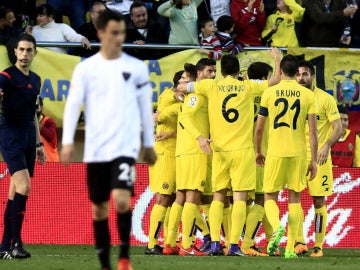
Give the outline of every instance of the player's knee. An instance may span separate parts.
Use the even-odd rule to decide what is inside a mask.
[[[170,207],[172,202],[172,197],[171,195],[159,194],[158,194],[156,198],[156,204],[160,205],[164,207]]]
[[[317,210],[318,209],[323,207],[325,203],[324,197],[313,197],[313,200],[314,206]]]
[[[104,202],[102,203],[93,203],[92,207],[93,213],[93,219],[98,221],[103,220],[108,218],[108,202]]]
[[[116,211],[121,214],[124,213],[128,212],[130,208],[129,202],[125,200],[121,200],[116,202]]]
[[[19,184],[15,187],[16,194],[17,193],[18,193],[25,196],[28,196],[30,191],[30,182],[23,182]]]

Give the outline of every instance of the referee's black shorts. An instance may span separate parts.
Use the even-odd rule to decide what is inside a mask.
[[[109,162],[95,162],[87,163],[87,182],[90,200],[96,204],[108,201],[110,196],[111,190],[119,188],[120,189],[129,190],[134,197],[135,166],[135,159],[127,157],[121,157]]]
[[[4,160],[8,168],[11,175],[21,170],[26,169],[28,170],[30,177],[32,177],[34,172],[35,161],[36,155],[36,139],[35,126],[23,126],[9,125],[5,124],[0,126],[0,150]]]

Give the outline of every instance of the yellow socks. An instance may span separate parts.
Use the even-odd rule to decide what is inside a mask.
[[[211,240],[220,242],[220,231],[223,218],[224,203],[220,201],[213,201],[210,208],[209,215],[210,228]]]
[[[301,206],[300,213],[300,220],[298,229],[297,233],[297,237],[296,237],[295,241],[298,242],[305,244],[306,244],[305,241],[303,233],[303,231],[304,215],[303,210]]]
[[[210,233],[209,228],[206,222],[206,221],[200,211],[200,207],[197,207],[197,211],[195,213],[196,223],[195,221],[196,226],[199,230],[203,236],[209,235]]]
[[[164,243],[166,243],[167,236],[168,232],[168,226],[169,216],[171,208],[172,207],[167,207],[167,208],[163,224],[163,229]]]
[[[255,203],[247,216],[246,220],[246,224],[245,228],[246,228],[243,241],[242,242],[241,248],[244,249],[250,249],[251,246],[254,246],[255,242],[255,237],[258,230],[260,228],[261,222],[265,213],[264,207],[260,205],[256,204]]]
[[[209,216],[210,208],[210,204],[204,204],[200,205],[201,210],[202,208],[203,213],[205,216],[205,220],[207,224],[208,228],[210,228],[209,223]]]
[[[280,212],[276,202],[275,200],[266,200],[264,206],[265,212],[269,222],[272,228],[272,232],[273,232],[278,228],[280,224],[280,220],[279,216]]]
[[[298,232],[301,210],[301,204],[299,203],[289,203],[288,208],[289,212],[288,223],[288,230],[287,235],[288,239],[287,240],[286,251],[293,251],[294,249],[294,245]]]
[[[246,219],[246,202],[244,201],[235,201],[233,205],[231,220],[232,219],[231,231],[230,240],[230,244],[238,244]]]
[[[167,239],[166,240],[166,244],[170,244],[171,247],[175,247],[176,246],[177,234],[178,229],[181,216],[183,210],[183,206],[180,205],[175,202],[174,202],[171,208],[169,216],[168,229]]]
[[[266,214],[264,213],[262,221],[262,223],[266,237],[267,241],[269,241],[273,232],[273,230],[271,224],[270,224]]]
[[[232,207],[231,205],[228,207],[223,209],[223,219],[222,228],[223,234],[225,241],[225,246],[228,247],[230,246],[230,242],[231,224]]]
[[[158,244],[158,237],[161,230],[162,225],[164,221],[167,208],[162,206],[158,204],[155,204],[152,209],[150,217],[149,239],[148,248],[154,248],[154,246]]]
[[[322,247],[326,233],[327,223],[327,210],[325,204],[323,207],[316,209],[315,210],[315,242],[314,247],[318,247],[322,249]]]
[[[194,227],[195,227],[196,213],[197,211],[200,215],[199,209],[197,205],[192,203],[186,202],[183,209],[182,214],[182,247],[185,249],[190,248],[192,244],[192,238]]]

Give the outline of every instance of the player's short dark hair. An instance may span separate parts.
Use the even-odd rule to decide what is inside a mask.
[[[94,7],[98,5],[102,5],[102,6],[106,7],[105,3],[101,1],[95,1],[91,3],[89,11],[92,12],[93,12]]]
[[[289,54],[286,54],[282,59],[280,63],[280,67],[284,74],[289,77],[293,77],[298,73],[299,61],[297,57],[293,55]]]
[[[342,106],[338,106],[338,109],[340,114],[344,114],[349,115],[348,109],[346,107]]]
[[[221,59],[221,71],[224,77],[225,76],[230,75],[234,76],[238,74],[240,71],[240,66],[239,61],[236,56],[232,55],[224,55]]]
[[[136,0],[131,4],[130,9],[130,14],[131,14],[133,9],[136,8],[141,7],[145,7],[147,11],[147,9],[146,4],[142,1]]]
[[[54,18],[55,18],[55,11],[53,7],[51,5],[47,4],[43,4],[39,6],[36,9],[36,15],[44,15],[50,17],[50,16]]]
[[[174,75],[173,80],[174,89],[175,88],[178,86],[179,82],[179,79],[180,81],[182,75],[184,71],[185,70],[179,70],[181,71],[177,71]]]
[[[100,13],[96,23],[97,28],[101,30],[104,30],[108,24],[108,22],[113,20],[117,22],[125,21],[125,17],[120,13],[113,11],[109,9],[106,9],[104,12]]]
[[[305,60],[301,60],[299,63],[299,67],[307,68],[310,72],[311,75],[314,75],[315,73],[315,69],[313,64],[309,61]]]
[[[185,63],[184,66],[184,70],[193,81],[195,81],[195,80],[197,76],[197,71],[195,65],[189,63]]]
[[[247,70],[247,74],[249,79],[255,79],[260,80],[264,78],[264,77],[267,78],[268,74],[271,72],[273,72],[273,68],[268,64],[264,62],[252,62],[254,63],[250,64]]]
[[[9,8],[2,6],[0,6],[0,19],[6,18],[6,15],[11,12],[13,12],[13,10]]]
[[[212,66],[216,65],[216,61],[213,59],[207,58],[203,58],[199,60],[195,66],[197,71],[201,71],[205,69],[207,65],[208,66]]]
[[[217,26],[218,31],[223,32],[227,31],[231,29],[235,23],[234,19],[230,16],[226,15],[220,16],[216,23],[216,28]]]
[[[21,41],[25,41],[33,43],[34,47],[35,50],[36,48],[36,42],[35,38],[31,35],[26,33],[21,33],[17,38],[15,43],[15,47],[16,49]]]
[[[198,28],[201,30],[202,27],[203,29],[208,22],[213,22],[214,20],[210,17],[206,17],[204,18],[203,18],[199,20],[198,21]]]

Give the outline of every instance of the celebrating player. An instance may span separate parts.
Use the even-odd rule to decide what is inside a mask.
[[[36,43],[33,37],[27,34],[21,34],[17,40],[15,50],[16,62],[14,66],[6,69],[0,73],[0,91],[2,98],[0,121],[0,148],[2,155],[11,175],[9,194],[4,216],[4,228],[2,241],[0,249],[0,259],[9,259],[13,258],[20,259],[31,257],[30,253],[24,249],[21,237],[22,226],[28,197],[30,189],[30,178],[33,177],[35,160],[40,164],[45,164],[45,156],[43,145],[40,140],[40,133],[36,113],[38,97],[40,92],[40,77],[30,70],[30,66],[36,54]]]
[[[317,176],[311,181],[308,181],[309,192],[313,199],[313,203],[315,208],[315,216],[314,220],[315,228],[315,242],[311,257],[323,257],[322,245],[325,237],[327,224],[327,211],[325,203],[325,196],[330,196],[332,193],[333,178],[332,169],[332,162],[330,153],[332,145],[336,142],[341,135],[342,129],[340,115],[335,101],[333,97],[321,89],[317,88],[314,83],[315,79],[315,70],[313,65],[307,61],[302,61],[299,65],[299,69],[296,78],[299,84],[313,91],[315,97],[317,113],[318,143],[318,152],[317,156],[318,170]],[[298,234],[295,245],[295,252],[297,255],[307,253],[308,249],[303,234],[303,225],[304,215],[302,212]],[[308,159],[310,156],[309,137],[307,135],[308,153]]]
[[[132,269],[129,257],[130,236],[132,216],[129,206],[130,198],[133,193],[133,186],[135,175],[135,160],[138,156],[141,143],[141,133],[143,138],[144,154],[143,159],[151,165],[155,163],[156,157],[153,147],[153,130],[151,102],[151,91],[147,66],[142,62],[122,52],[122,45],[125,39],[125,21],[123,15],[107,10],[99,15],[97,22],[98,35],[101,42],[100,52],[78,64],[74,71],[71,83],[71,88],[65,108],[64,116],[61,158],[65,165],[69,163],[74,153],[74,135],[80,106],[84,103],[85,109],[86,125],[85,130],[86,134],[84,160],[87,164],[87,180],[90,199],[92,203],[94,233],[97,253],[102,269],[110,269],[110,236],[108,222],[109,198],[111,191],[117,213],[117,227],[121,241],[118,264],[118,269]],[[111,126],[103,119],[112,119]]]
[[[306,138],[305,134],[306,120],[308,120],[309,126],[309,136],[311,151],[311,160],[307,169],[307,173],[311,173],[310,180],[315,178],[317,170],[316,164],[317,152],[317,141],[316,114],[314,95],[310,90],[298,84],[295,79],[295,76],[298,71],[298,61],[296,57],[292,55],[287,55],[282,59],[280,67],[282,81],[278,84],[267,89],[262,96],[260,109],[255,130],[255,138],[256,162],[260,167],[265,165],[264,173],[265,213],[274,231],[267,247],[267,253],[272,256],[278,248],[281,238],[285,232],[285,227],[280,224],[279,213],[279,209],[276,203],[279,191],[287,184],[289,195],[289,210],[288,239],[285,252],[285,258],[292,258],[297,257],[294,251],[294,243],[300,222],[301,210],[300,198],[301,192],[306,186]],[[266,159],[262,151],[261,145],[263,137],[265,122],[268,116],[270,131],[269,132],[268,149]]]

